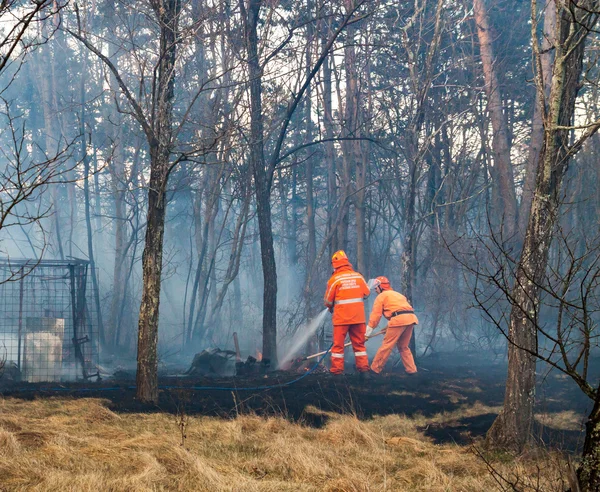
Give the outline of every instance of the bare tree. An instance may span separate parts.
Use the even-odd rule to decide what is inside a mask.
[[[551,369],[557,370],[569,377],[592,402],[592,409],[588,417],[580,467],[578,473],[581,490],[597,490],[600,485],[600,397],[600,386],[591,368],[594,352],[600,348],[597,320],[600,308],[600,235],[581,237],[573,232],[568,224],[568,204],[559,203],[562,219],[554,229],[552,245],[554,259],[550,261],[543,274],[529,279],[542,295],[533,312],[515,294],[512,281],[521,266],[500,240],[478,237],[475,246],[471,251],[476,251],[475,258],[472,253],[458,255],[465,269],[473,274],[473,294],[477,305],[500,331],[509,343],[509,350],[518,350],[535,361],[540,361]],[[534,346],[522,345],[510,331],[512,315],[507,313],[503,306],[520,311],[536,331],[537,342]]]
[[[509,363],[504,406],[488,433],[488,440],[496,445],[521,452],[530,440],[533,415],[535,380],[535,355],[538,346],[537,335],[537,316],[540,300],[540,289],[547,267],[549,250],[557,218],[562,182],[570,160],[588,138],[600,128],[600,120],[585,125],[571,144],[573,131],[578,127],[573,126],[576,99],[581,87],[580,81],[586,49],[586,40],[598,21],[597,2],[589,1],[574,2],[570,0],[556,3],[557,14],[556,33],[554,46],[555,55],[550,82],[550,96],[546,101],[538,33],[538,10],[536,0],[532,0],[531,7],[532,27],[531,31],[536,72],[536,89],[544,126],[544,143],[538,159],[536,184],[524,243],[515,275],[514,287],[511,294],[512,307],[508,331],[509,344],[508,357]]]
[[[158,328],[166,210],[167,206],[167,188],[171,172],[181,162],[194,159],[213,146],[214,142],[196,142],[186,145],[178,144],[178,139],[200,94],[205,86],[198,88],[176,125],[174,120],[175,82],[177,74],[178,47],[202,20],[197,20],[184,30],[180,26],[182,7],[181,0],[150,0],[141,7],[149,7],[146,15],[152,15],[158,27],[158,52],[151,78],[151,88],[144,107],[127,84],[118,69],[106,55],[87,38],[70,29],[65,30],[82,43],[102,61],[112,73],[130,108],[129,112],[141,126],[147,141],[150,158],[150,176],[148,184],[148,205],[144,251],[142,259],[143,285],[138,324],[138,338],[137,397],[144,402],[156,402],[158,398]],[[143,91],[147,88],[143,73],[139,84]]]
[[[40,247],[40,258],[46,245],[44,231],[40,222],[52,214],[52,208],[43,204],[41,197],[48,188],[65,182],[69,173],[77,166],[77,162],[66,165],[72,154],[72,148],[75,142],[63,142],[57,153],[49,155],[44,161],[38,161],[29,149],[31,138],[30,132],[26,125],[22,114],[14,115],[9,101],[1,100],[2,108],[0,112],[0,120],[3,124],[3,133],[10,135],[12,145],[1,149],[2,163],[0,170],[0,231],[6,231],[11,228],[36,225],[44,239]]]
[[[16,59],[24,54],[31,48],[44,43],[52,33],[44,37],[30,36],[31,26],[53,17],[64,8],[66,2],[59,2],[55,0],[5,0],[0,3],[0,17],[7,26],[0,35],[0,73]]]
[[[54,148],[49,148],[34,157],[35,151],[30,151],[33,140],[31,133],[33,129],[27,128],[26,119],[11,101],[2,98],[0,111],[10,144],[3,148],[4,159],[0,189],[2,196],[0,203],[1,212],[0,229],[16,225],[24,231],[27,225],[35,224],[44,238],[40,250],[46,248],[46,237],[41,227],[42,219],[52,214],[51,207],[43,207],[40,197],[50,184],[57,185],[50,187],[52,191],[65,181],[76,164],[69,165],[69,169],[62,168],[70,155],[73,142],[58,139]],[[27,2],[20,0],[9,0],[0,3],[0,17],[3,21],[3,29],[0,35],[0,75],[4,78],[0,91],[3,95],[18,77],[23,63],[30,52],[44,44],[53,36],[55,29],[40,30],[39,27],[47,24],[48,19],[55,19],[64,6],[64,2],[41,0]],[[37,255],[33,243],[29,240],[33,254]]]
[[[490,169],[494,182],[492,188],[493,204],[494,208],[492,212],[496,229],[502,224],[504,235],[508,238],[512,238],[514,234],[517,220],[517,206],[512,165],[511,161],[508,126],[504,113],[498,78],[498,65],[494,55],[492,34],[486,6],[484,0],[473,0],[474,15],[479,43],[487,100],[487,107],[490,117],[493,132],[492,145],[494,164]]]
[[[282,155],[282,150],[291,120],[305,95],[315,76],[319,71],[337,38],[350,22],[356,22],[356,13],[365,2],[361,0],[352,2],[352,6],[342,18],[313,64],[297,92],[289,97],[279,124],[273,131],[274,137],[273,149],[268,159],[265,156],[265,136],[262,100],[262,75],[266,64],[283,49],[293,35],[295,29],[290,29],[290,35],[271,53],[267,54],[263,62],[259,57],[258,23],[263,4],[262,0],[249,0],[247,6],[245,0],[240,0],[239,4],[245,28],[246,48],[248,55],[248,71],[250,91],[250,163],[253,170],[260,238],[264,288],[263,295],[263,356],[268,359],[275,368],[277,364],[277,277],[270,200],[274,174],[282,159],[293,154],[293,151]]]
[[[540,96],[536,90],[534,112],[532,118],[530,146],[522,192],[522,196],[519,211],[519,234],[523,236],[526,230],[534,192],[538,159],[544,142],[544,125],[542,119]],[[552,74],[552,62],[554,54],[553,49],[556,26],[556,10],[555,0],[546,0],[542,10],[544,22],[540,50],[540,62],[544,92],[544,100],[548,100],[550,88],[550,78]]]

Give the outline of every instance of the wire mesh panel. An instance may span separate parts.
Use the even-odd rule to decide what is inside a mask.
[[[98,378],[97,314],[91,309],[92,289],[88,274],[88,261],[74,259],[65,261],[45,260],[14,260],[0,259],[0,360],[5,360],[5,366],[14,369],[23,381],[34,382],[63,381]]]

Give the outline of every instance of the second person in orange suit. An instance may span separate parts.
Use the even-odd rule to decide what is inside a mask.
[[[383,342],[371,364],[371,370],[378,375],[382,371],[394,347],[398,347],[406,373],[415,374],[417,370],[409,344],[414,325],[418,324],[418,320],[406,297],[392,289],[389,280],[385,277],[381,276],[376,278],[375,290],[378,294],[373,306],[366,333],[367,338],[378,324],[383,315],[388,321],[388,325]]]
[[[364,299],[369,296],[370,290],[363,276],[354,270],[344,251],[339,250],[332,257],[332,265],[334,272],[328,282],[324,300],[325,304],[333,313],[333,346],[331,352],[331,366],[330,371],[334,374],[344,374],[344,345],[347,333],[350,338],[354,352],[357,372],[368,372],[369,368],[367,354],[365,346],[365,335],[366,327],[365,322]]]

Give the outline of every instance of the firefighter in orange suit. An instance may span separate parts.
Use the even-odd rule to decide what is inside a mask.
[[[361,372],[368,372],[369,368],[367,354],[365,346],[365,333],[366,329],[365,322],[364,299],[369,296],[370,290],[363,276],[354,270],[344,251],[339,250],[332,257],[332,265],[334,272],[328,282],[324,300],[325,304],[333,314],[333,346],[331,352],[331,374],[344,374],[344,345],[347,333],[350,338],[354,352],[357,370]]]
[[[383,315],[388,321],[388,325],[383,342],[371,364],[371,370],[378,374],[382,371],[391,353],[394,346],[398,347],[406,373],[415,374],[417,370],[409,345],[414,325],[418,324],[418,320],[406,297],[392,289],[389,280],[385,277],[381,276],[376,278],[375,289],[378,295],[375,299],[366,332],[366,337],[370,336],[374,329],[378,324]]]

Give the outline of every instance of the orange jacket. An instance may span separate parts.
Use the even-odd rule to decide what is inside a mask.
[[[365,323],[364,300],[369,296],[370,290],[365,280],[362,275],[354,271],[351,265],[346,265],[336,269],[328,282],[324,299],[325,305],[329,308],[333,308],[333,325],[339,325]]]
[[[376,297],[369,320],[368,325],[373,328],[377,326],[382,316],[389,320],[388,327],[394,327],[405,326],[414,324],[418,324],[418,319],[414,313],[402,314],[389,318],[393,313],[399,311],[413,311],[412,307],[409,303],[404,295],[392,290],[385,290]]]

